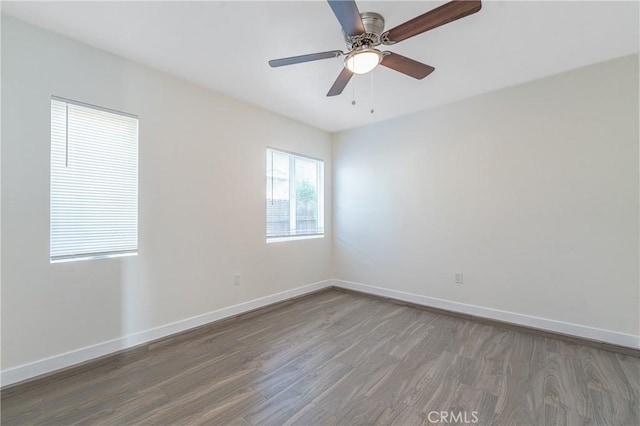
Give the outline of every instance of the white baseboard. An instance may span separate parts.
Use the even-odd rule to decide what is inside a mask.
[[[545,331],[549,331],[592,340],[636,349],[640,349],[640,336],[559,321],[522,314],[441,299],[374,286],[348,281],[333,279],[333,286],[390,298],[454,312],[520,325]]]
[[[569,323],[441,299],[348,281],[335,279],[322,281],[213,311],[158,327],[89,346],[4,370],[0,374],[0,385],[6,386],[59,370],[164,337],[285,300],[333,286],[451,311],[564,334],[636,349],[640,349],[640,337],[634,335]]]
[[[0,374],[0,382],[2,386],[13,384],[107,355],[125,349],[226,318],[230,317],[272,304],[326,288],[332,286],[332,280],[325,280],[235,305],[171,323],[165,325],[82,348],[4,370]]]

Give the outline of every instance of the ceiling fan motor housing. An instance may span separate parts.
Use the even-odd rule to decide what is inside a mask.
[[[344,35],[348,50],[355,49],[368,48],[376,46],[381,44],[381,35],[383,32],[385,23],[384,19],[380,14],[373,12],[362,12],[360,15],[365,31],[362,35],[350,36]]]

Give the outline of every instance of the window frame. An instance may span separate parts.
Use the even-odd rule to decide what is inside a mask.
[[[49,183],[49,260],[51,264],[90,260],[137,256],[139,249],[139,116],[134,114],[67,98],[51,95],[49,101],[49,115],[51,116],[54,101],[60,102],[115,115],[136,119],[135,157],[135,167],[136,177],[135,181],[136,205],[136,229],[135,249],[119,250],[110,250],[62,255],[52,255],[53,239],[52,228],[53,230],[53,177],[54,169],[52,168],[53,142],[53,121],[50,122],[50,128]],[[68,133],[69,120],[68,111],[67,109],[66,122],[67,131]]]
[[[288,155],[289,159],[289,193],[290,211],[289,220],[290,224],[289,229],[290,233],[296,229],[297,213],[297,206],[295,180],[295,162],[295,158],[299,158],[306,161],[313,161],[317,163],[316,177],[317,199],[317,219],[319,232],[306,234],[270,236],[266,235],[268,222],[265,220],[265,234],[267,243],[274,243],[290,241],[325,238],[324,224],[324,167],[325,161],[322,159],[278,148],[267,146],[265,152],[265,168],[268,161],[268,157],[271,152]],[[268,170],[265,170],[265,189],[268,189]],[[269,199],[265,197],[265,215],[268,207]],[[268,215],[264,218],[268,220]]]

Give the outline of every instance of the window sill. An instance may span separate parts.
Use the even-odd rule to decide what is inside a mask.
[[[58,263],[63,263],[80,261],[93,260],[114,258],[134,256],[137,256],[138,252],[133,252],[129,253],[116,253],[93,255],[81,255],[73,257],[53,259],[49,259],[51,264]]]
[[[265,240],[268,244],[289,241],[303,240],[310,239],[315,239],[324,238],[324,234],[317,234],[315,235],[304,235],[300,236],[282,237],[269,237]]]

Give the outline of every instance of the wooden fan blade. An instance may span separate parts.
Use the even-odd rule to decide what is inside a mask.
[[[330,6],[341,26],[345,34],[349,36],[359,35],[365,32],[363,24],[355,1],[351,0],[327,0]]]
[[[333,58],[338,57],[344,54],[342,51],[337,50],[333,51],[330,51],[311,54],[297,56],[278,59],[268,61],[271,67],[277,67],[301,63],[318,60]]]
[[[337,95],[341,94],[346,86],[350,80],[353,74],[352,72],[345,68],[344,67],[336,80],[327,94],[328,97]]]
[[[436,69],[433,67],[395,53],[385,52],[385,55],[381,63],[381,65],[417,79],[423,79]]]
[[[383,34],[382,38],[389,41],[384,44],[393,44],[435,28],[467,16],[477,12],[482,8],[481,1],[460,1],[454,0],[391,29]]]

